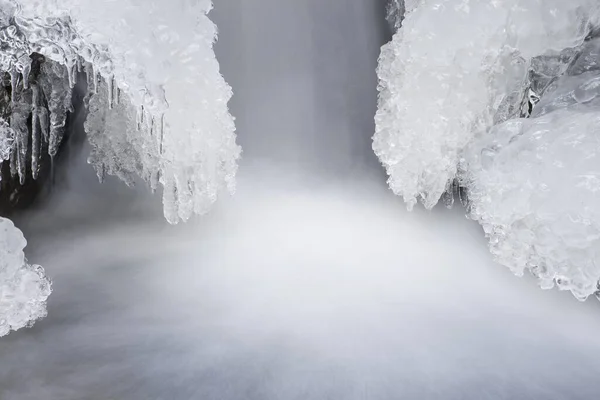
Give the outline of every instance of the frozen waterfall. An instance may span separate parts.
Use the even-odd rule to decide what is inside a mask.
[[[588,400],[598,395],[599,302],[580,303],[568,293],[539,290],[534,279],[519,279],[493,262],[479,224],[464,218],[464,210],[416,207],[411,214],[385,185],[385,174],[370,146],[377,103],[377,60],[380,45],[388,41],[384,5],[370,0],[219,0],[209,15],[220,29],[215,51],[224,76],[235,92],[229,104],[244,157],[240,160],[236,196],[219,198],[209,214],[172,227],[162,219],[161,202],[142,184],[130,189],[109,174],[101,186],[86,161],[92,143],[56,171],[55,189],[47,201],[13,219],[28,237],[27,258],[42,262],[54,286],[48,301],[48,316],[30,329],[22,329],[0,339],[0,399],[5,400],[71,400],[94,399],[139,400],[278,400],[503,399]],[[502,152],[485,162],[503,171]],[[74,140],[84,132],[69,132]]]

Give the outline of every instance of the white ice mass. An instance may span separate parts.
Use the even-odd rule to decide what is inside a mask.
[[[165,218],[172,223],[206,212],[223,188],[232,192],[240,149],[235,143],[234,122],[226,107],[232,91],[222,77],[212,49],[217,29],[206,15],[213,5],[210,0],[191,1],[187,0],[161,1],[133,0],[0,0],[1,44],[0,70],[11,75],[13,110],[9,124],[17,132],[10,160],[21,177],[26,173],[26,155],[29,137],[26,120],[32,114],[32,163],[36,164],[40,147],[47,143],[48,152],[53,156],[62,138],[67,112],[71,107],[71,88],[76,84],[78,72],[86,71],[91,96],[86,127],[93,149],[90,159],[101,179],[106,173],[116,175],[131,184],[138,175],[155,188],[161,183],[163,188]],[[39,70],[33,77],[34,53],[43,56]]]
[[[427,208],[433,207],[444,193],[451,192],[457,182],[467,190],[470,217],[482,223],[495,258],[519,275],[527,269],[540,279],[541,287],[571,290],[577,298],[584,299],[597,291],[600,274],[600,206],[598,195],[600,188],[600,99],[600,46],[594,30],[599,27],[600,5],[597,1],[478,0],[414,1],[394,39],[382,49],[379,68],[380,94],[373,148],[388,171],[391,190],[403,197],[410,209],[420,199]]]
[[[10,220],[0,217],[0,337],[6,335],[12,330],[16,330],[31,325],[37,320],[46,316],[46,301],[51,291],[51,285],[40,265],[29,265],[24,256],[23,249],[27,243],[20,230],[16,228]]]
[[[584,299],[597,291],[600,272],[600,97],[600,40],[594,39],[585,44],[566,73],[541,88],[542,99],[534,108],[530,118],[511,119],[495,126],[472,145],[465,154],[464,166],[465,172],[464,183],[468,188],[471,216],[482,224],[490,240],[490,247],[497,260],[521,276],[527,268],[539,278],[542,287],[551,288],[556,284],[560,289],[571,290],[577,298]],[[560,70],[559,57],[545,57],[554,71]],[[535,71],[542,74],[549,71]]]

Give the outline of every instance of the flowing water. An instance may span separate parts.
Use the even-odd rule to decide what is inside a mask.
[[[565,293],[540,291],[532,279],[518,279],[492,261],[479,227],[466,219],[462,210],[406,211],[402,203],[385,188],[385,178],[369,146],[376,100],[375,70],[379,46],[388,39],[382,5],[372,0],[218,0],[212,15],[221,32],[216,50],[225,76],[236,92],[231,104],[244,153],[236,196],[220,201],[210,214],[185,225],[167,226],[161,218],[160,196],[150,196],[143,187],[133,190],[112,179],[99,186],[81,151],[57,182],[53,199],[16,221],[31,241],[26,253],[32,262],[43,263],[54,284],[47,319],[0,340],[0,400],[160,400],[457,399],[592,399],[598,394],[600,365],[600,310],[597,302],[579,303]]]

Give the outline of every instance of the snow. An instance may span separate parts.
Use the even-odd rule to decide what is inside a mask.
[[[0,337],[8,334],[12,330],[16,330],[34,325],[35,321],[46,316],[46,301],[51,292],[51,283],[46,277],[42,266],[28,264],[24,256],[23,250],[26,245],[26,241],[21,232],[10,220],[0,217]]]
[[[156,188],[160,182],[164,186],[165,216],[171,224],[205,212],[223,190],[233,191],[240,149],[235,142],[235,126],[227,106],[232,91],[221,75],[212,48],[217,29],[207,16],[213,4],[206,0],[197,1],[93,0],[0,0],[0,21],[4,27],[0,33],[0,39],[8,50],[0,58],[0,69],[11,74],[13,111],[10,124],[17,134],[10,162],[24,182],[27,145],[31,135],[35,151],[40,149],[41,136],[49,126],[48,153],[54,157],[63,135],[66,116],[71,106],[71,88],[75,85],[79,71],[87,72],[90,108],[86,129],[94,147],[90,160],[100,177],[106,173],[118,175],[131,185],[135,174]],[[45,57],[38,82],[30,83],[33,52]],[[30,112],[37,123],[29,134],[25,123]],[[38,152],[32,158],[32,171],[35,178]],[[124,138],[133,139],[119,147]]]
[[[419,200],[429,209],[435,205],[456,176],[458,159],[463,149],[478,135],[490,128],[495,121],[506,119],[511,115],[497,115],[501,108],[510,109],[521,103],[526,86],[524,82],[531,58],[552,50],[559,51],[565,48],[580,45],[588,34],[590,24],[596,25],[600,13],[597,1],[586,0],[566,1],[509,0],[499,1],[477,0],[408,1],[408,12],[393,40],[382,48],[378,70],[380,92],[373,148],[389,175],[389,184],[394,193],[402,195],[410,210]]]

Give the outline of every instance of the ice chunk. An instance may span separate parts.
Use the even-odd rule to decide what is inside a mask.
[[[531,93],[527,73],[534,57],[581,45],[593,26],[598,26],[600,3],[592,0],[563,1],[513,0],[496,1],[480,0],[425,0],[406,3],[407,12],[400,28],[391,41],[382,48],[378,70],[380,92],[373,148],[389,174],[389,185],[395,193],[402,196],[410,209],[420,199],[427,208],[433,208],[456,175],[459,157],[464,148],[478,135],[483,133],[496,122],[520,115],[524,97],[536,97],[538,93]]]
[[[461,164],[464,185],[468,187],[470,216],[481,223],[489,239],[491,250],[497,260],[521,276],[527,269],[538,277],[543,288],[551,288],[556,284],[561,290],[570,290],[580,301],[597,292],[600,275],[600,71],[592,67],[600,62],[600,53],[591,58],[587,42],[581,54],[567,70],[581,72],[575,76],[564,75],[556,79],[546,91],[528,119],[523,118],[510,120],[494,127],[469,147]]]
[[[0,337],[8,334],[10,331],[32,326],[37,320],[45,317],[47,313],[46,308],[46,301],[51,292],[51,283],[47,278],[41,266],[28,264],[24,256],[23,250],[26,245],[26,241],[21,232],[10,220],[0,217]]]

